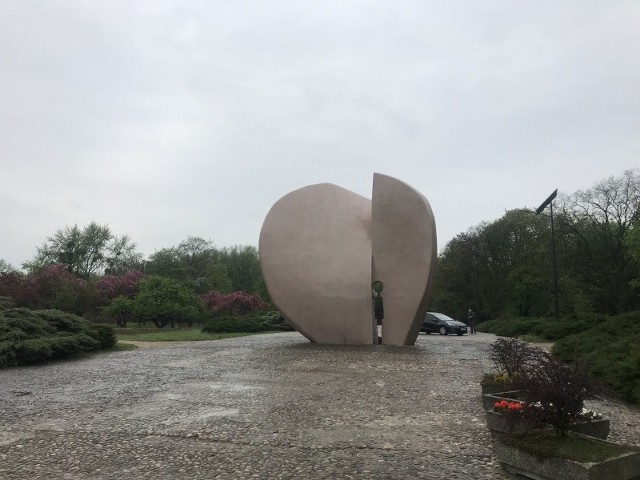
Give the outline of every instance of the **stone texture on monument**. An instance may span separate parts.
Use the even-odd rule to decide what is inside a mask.
[[[371,203],[369,199],[332,184],[319,184],[302,188],[286,195],[276,202],[266,216],[261,232],[259,243],[260,259],[265,283],[272,300],[289,323],[312,342],[328,344],[370,344],[378,342],[374,335],[371,293],[371,246],[370,235]]]
[[[383,282],[384,319],[382,323],[382,343],[393,345],[414,345],[426,313],[433,289],[437,247],[435,220],[429,203],[425,197],[408,185],[392,177],[374,173],[372,204],[372,251],[373,255],[372,278]]]

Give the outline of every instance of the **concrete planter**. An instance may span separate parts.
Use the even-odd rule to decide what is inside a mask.
[[[603,440],[607,438],[610,431],[610,423],[609,419],[601,419],[599,420],[593,420],[589,422],[578,423],[574,424],[569,427],[569,431],[597,438]]]
[[[499,392],[483,394],[482,400],[483,402],[483,408],[488,411],[493,410],[495,403],[499,401],[506,400],[511,402],[514,401],[521,401],[522,399],[520,390],[503,391],[505,390]]]
[[[496,440],[494,451],[496,457],[501,464],[504,470],[515,478],[527,478],[537,480],[627,480],[640,479],[640,452],[631,452],[596,463],[583,463],[561,458],[540,459],[515,447],[504,444]]]
[[[487,427],[494,432],[517,434],[523,434],[535,429],[545,427],[546,425],[528,420],[516,418],[509,418],[500,412],[486,411]],[[606,439],[610,431],[610,422],[607,418],[588,422],[578,423],[572,425],[567,429],[572,432],[578,433],[603,440]]]
[[[483,406],[487,412],[487,425],[490,430],[505,433],[525,433],[536,428],[542,428],[544,425],[527,420],[513,419],[508,420],[502,413],[492,411],[494,406],[497,401],[506,400],[510,402],[515,401],[521,401],[521,395],[520,391],[513,391],[509,392],[503,392],[492,395],[483,395]],[[610,432],[610,422],[607,418],[588,422],[576,423],[570,426],[567,430],[577,433],[605,440]]]
[[[502,392],[508,391],[512,391],[514,389],[510,383],[481,383],[481,389],[483,395],[488,394],[496,394]]]
[[[516,418],[509,418],[501,413],[490,411],[486,411],[487,427],[491,430],[495,432],[514,434],[523,434],[535,429],[543,427],[541,424],[527,420]]]

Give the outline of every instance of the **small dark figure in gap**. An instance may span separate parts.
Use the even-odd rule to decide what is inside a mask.
[[[470,330],[471,335],[472,334],[476,334],[477,333],[476,328],[476,316],[474,312],[471,308],[469,308],[467,314],[468,325]]]

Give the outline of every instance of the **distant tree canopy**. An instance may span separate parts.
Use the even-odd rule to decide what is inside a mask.
[[[151,255],[145,266],[145,273],[163,276],[188,283],[199,294],[211,290],[226,292],[231,291],[232,281],[225,266],[220,260],[220,254],[211,241],[207,241],[200,237],[189,236],[186,240],[176,246],[160,250]]]
[[[562,314],[595,312],[607,314],[614,314],[640,309],[640,172],[631,169],[619,177],[611,177],[595,184],[593,188],[568,196],[558,195],[554,211],[559,285],[560,310]],[[553,296],[550,223],[548,214],[535,215],[532,210],[511,210],[494,222],[480,224],[450,241],[439,255],[434,296],[431,308],[462,317],[470,305],[479,313],[481,319],[495,318],[501,315],[540,316],[552,314]]]
[[[225,267],[231,281],[231,291],[237,291],[254,292],[259,288],[262,281],[262,275],[257,248],[252,246],[237,246],[223,248],[219,253],[220,257],[220,261]]]
[[[225,310],[245,312],[247,304],[253,309],[267,307],[259,295],[265,291],[256,247],[236,246],[219,250],[211,242],[200,237],[190,236],[178,245],[156,251],[145,263],[128,236],[115,237],[106,225],[92,223],[82,230],[76,226],[59,230],[39,248],[34,259],[24,264],[27,274],[16,270],[6,262],[0,263],[0,296],[14,305],[33,309],[54,308],[93,318],[106,314],[116,319],[118,324],[124,326],[133,318],[143,321],[150,320],[159,327],[201,321],[205,312],[205,305],[199,296],[209,291],[233,300]],[[206,308],[213,309],[213,304],[209,303]]]
[[[237,291],[230,294],[225,294],[215,291],[211,291],[200,296],[208,310],[217,314],[223,313],[227,315],[245,315],[253,312],[265,310],[268,306],[260,297],[259,295],[251,294],[241,291]]]
[[[633,230],[640,220],[640,172],[636,170],[629,170],[619,177],[611,177],[595,184],[593,188],[578,192],[567,198],[561,207],[559,219],[559,228],[562,235],[560,249],[563,259],[565,270],[582,294],[596,311],[603,313],[616,314],[639,308],[638,292],[630,288],[632,280],[639,277],[639,261],[634,257],[633,242],[634,234]]]
[[[211,242],[198,237],[189,236],[186,240],[176,246],[160,250],[151,255],[144,268],[145,274],[160,275],[189,283],[197,293],[201,294],[212,290],[228,293],[234,291],[242,291],[250,293],[262,293],[263,287],[262,276],[257,248],[250,246],[236,246],[220,249],[216,249]]]
[[[6,273],[16,271],[16,268],[12,265],[6,261],[4,259],[0,258],[0,274],[2,273]]]
[[[33,260],[24,264],[27,273],[18,272],[4,260],[0,260],[0,297],[7,297],[16,305],[35,309],[54,308],[78,314],[109,312],[124,325],[130,318],[145,316],[160,326],[177,322],[181,314],[188,323],[208,309],[216,311],[223,297],[235,300],[231,311],[240,311],[242,302],[263,300],[270,302],[261,272],[258,250],[252,246],[233,246],[219,249],[203,237],[190,236],[177,245],[156,251],[145,263],[128,236],[114,236],[108,226],[93,222],[83,228],[69,227],[59,230],[39,248]],[[615,314],[640,309],[640,171],[630,170],[617,177],[610,177],[572,195],[559,195],[553,204],[559,281],[559,302],[561,315],[589,313]],[[436,283],[431,309],[463,318],[468,307],[473,307],[481,321],[506,315],[530,317],[550,315],[553,311],[553,291],[550,223],[547,211],[537,216],[532,210],[517,209],[492,222],[484,222],[458,235],[445,246],[437,260]]]
[[[37,252],[34,259],[22,265],[30,273],[41,271],[50,265],[59,264],[65,265],[68,271],[87,280],[90,276],[104,273],[119,274],[139,266],[143,255],[135,251],[136,245],[125,235],[118,237],[113,234],[108,226],[92,222],[81,230],[77,225],[58,230],[52,237],[48,237],[41,247],[37,247]]]
[[[80,315],[89,309],[94,302],[93,291],[89,282],[69,272],[65,265],[58,264],[46,266],[41,272],[26,275],[19,272],[0,273],[0,295],[12,298],[16,306],[34,309],[56,309]]]

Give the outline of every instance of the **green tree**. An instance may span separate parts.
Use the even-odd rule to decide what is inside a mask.
[[[133,302],[133,310],[136,317],[152,321],[157,327],[162,328],[169,324],[173,327],[177,324],[185,324],[190,325],[203,319],[204,307],[198,296],[189,288],[179,281],[170,278],[157,276],[147,276],[140,282],[140,290]]]
[[[214,246],[212,242],[199,237],[189,236],[186,240],[180,243],[176,248],[177,257],[186,269],[189,279],[193,282],[196,293],[203,293],[207,291],[214,290],[224,292],[230,291],[231,285],[231,281],[227,273],[227,268],[220,262],[220,253]]]
[[[167,277],[182,281],[186,280],[188,278],[188,274],[186,266],[180,260],[175,249],[173,248],[164,248],[150,255],[149,260],[145,263],[144,270],[145,274]]]
[[[107,247],[107,254],[105,258],[105,264],[104,273],[108,275],[122,275],[129,271],[136,270],[141,271],[143,263],[142,261],[143,255],[136,251],[137,245],[132,241],[128,235],[113,236]]]
[[[640,265],[640,219],[635,221],[627,237],[627,244],[631,255],[636,263]],[[636,277],[631,280],[630,284],[636,293],[640,292],[640,270],[639,270]]]
[[[212,290],[227,292],[231,290],[231,281],[228,276],[226,268],[219,260],[220,255],[211,242],[199,237],[189,236],[186,240],[174,247],[163,249],[153,254],[145,266],[145,273],[164,276],[189,283],[196,293],[202,293]]]
[[[122,295],[115,298],[103,309],[105,313],[115,318],[118,326],[126,327],[128,322],[134,315],[134,303],[132,299]]]
[[[125,271],[136,266],[140,263],[142,256],[134,250],[136,246],[127,236],[115,237],[107,225],[100,225],[95,222],[92,222],[81,230],[77,225],[58,230],[52,237],[48,237],[41,247],[38,247],[35,258],[29,262],[24,262],[23,267],[32,273],[40,271],[50,265],[63,263],[69,272],[86,279],[93,275],[102,273],[109,268],[115,271]]]
[[[600,313],[615,314],[640,308],[637,292],[633,292],[632,281],[639,276],[640,264],[633,256],[633,231],[635,223],[640,220],[640,172],[636,170],[627,170],[619,177],[610,177],[597,183],[590,189],[577,191],[574,195],[567,198],[561,208],[559,219],[559,230],[561,241],[561,253],[566,265],[567,273],[575,279],[574,283],[580,284],[581,295],[592,299],[595,309]]]
[[[511,210],[495,222],[483,223],[456,237],[447,245],[439,256],[435,290],[432,308],[463,318],[469,305],[475,309],[480,319],[494,318],[504,313],[528,316],[546,313],[550,306],[549,288],[551,279],[548,256],[550,242],[544,218],[536,216],[529,210]]]
[[[56,309],[80,315],[84,314],[93,304],[93,292],[89,282],[74,275],[67,270],[64,265],[58,264],[48,266],[40,272],[26,275],[14,272],[8,274],[0,275],[0,295],[6,295],[12,297],[18,307],[25,307],[35,309]]]
[[[226,267],[227,273],[231,281],[231,289],[234,291],[242,291],[250,293],[254,293],[264,288],[261,269],[260,265],[258,252],[256,248],[252,246],[237,246],[229,247],[220,250],[220,262]]]
[[[5,273],[14,272],[18,270],[12,265],[6,261],[4,259],[0,258],[0,274]]]
[[[640,172],[631,169],[619,177],[611,177],[571,196],[561,195],[556,199],[555,219],[560,309],[562,315],[591,312],[610,314],[640,309]],[[447,244],[439,256],[432,308],[460,317],[468,306],[474,307],[481,320],[503,315],[544,316],[551,313],[553,293],[550,225],[548,215],[534,215],[530,210],[511,210],[494,222],[485,222],[456,237]]]

